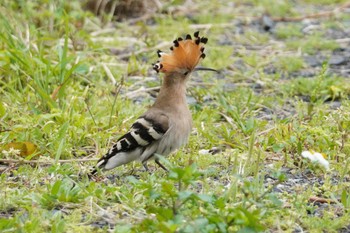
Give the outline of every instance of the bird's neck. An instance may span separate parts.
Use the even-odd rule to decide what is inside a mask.
[[[170,76],[166,76],[163,78],[163,82],[161,88],[154,105],[156,107],[169,108],[167,107],[173,108],[177,106],[186,105],[187,107],[186,98],[186,79],[182,78],[178,78]]]

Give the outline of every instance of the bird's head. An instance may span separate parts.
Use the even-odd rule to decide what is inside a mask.
[[[184,39],[180,37],[173,41],[174,45],[170,47],[171,52],[169,53],[162,52],[161,50],[158,50],[157,53],[160,60],[153,64],[153,68],[155,71],[164,73],[172,77],[187,78],[191,72],[198,70],[204,70],[217,71],[209,68],[200,67],[196,67],[201,59],[205,59],[204,46],[202,46],[208,42],[208,38],[199,36],[199,32],[194,33],[194,39],[188,33]]]

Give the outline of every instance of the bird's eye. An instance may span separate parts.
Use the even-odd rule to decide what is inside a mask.
[[[189,72],[190,71],[187,71],[183,74],[186,76]]]

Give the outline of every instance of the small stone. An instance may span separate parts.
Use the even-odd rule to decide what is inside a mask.
[[[335,110],[341,107],[341,102],[339,101],[333,101],[329,102],[329,105],[330,109]]]
[[[223,86],[223,90],[226,92],[229,91],[233,91],[237,88],[235,84],[233,83],[227,83]]]
[[[273,192],[280,193],[282,193],[284,191],[276,187],[274,187],[273,190]]]
[[[236,60],[233,64],[232,67],[234,69],[235,69],[243,71],[247,69],[247,66],[246,66],[244,61],[241,59]]]
[[[209,154],[209,150],[205,149],[201,149],[203,150],[199,150],[199,154],[201,155],[205,155]]]
[[[215,154],[219,153],[221,150],[220,148],[216,147],[212,147],[209,151],[209,153],[214,155]]]
[[[261,21],[263,29],[268,32],[271,31],[271,28],[272,30],[275,24],[273,20],[268,15],[264,15],[262,18],[262,23]]]
[[[263,73],[270,74],[275,74],[277,72],[276,68],[272,65],[267,65],[269,66],[265,67],[263,71],[265,72]]]
[[[198,104],[197,103],[197,101],[194,97],[190,96],[189,96],[185,99],[187,99],[187,103],[190,105]]]
[[[305,70],[300,70],[300,71],[295,73],[295,75],[293,72],[293,76],[297,76],[306,78],[313,77],[316,75],[315,70],[311,69],[303,69]]]
[[[320,61],[314,56],[308,56],[304,58],[305,62],[307,63],[312,67],[316,67],[321,65],[322,64],[321,61]]]
[[[330,58],[328,63],[330,64],[328,65],[341,65],[346,64],[346,59],[342,56],[336,55],[332,55],[331,58]]]
[[[211,95],[207,95],[203,97],[203,102],[212,102],[214,100]]]

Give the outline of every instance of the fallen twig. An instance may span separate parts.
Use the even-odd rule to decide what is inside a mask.
[[[224,118],[230,125],[234,127],[234,122],[233,118],[232,118],[221,112],[218,113],[223,117],[224,117]]]
[[[134,91],[129,92],[125,94],[126,97],[131,99],[136,97],[140,95],[140,93],[143,93],[153,91],[157,91],[161,88],[158,86],[157,87],[153,87],[149,88],[140,87],[140,88]]]
[[[340,43],[349,43],[350,42],[350,38],[339,38],[341,39],[336,39],[335,42]]]
[[[0,129],[0,133],[5,132],[11,131],[11,129]]]
[[[348,3],[345,3],[339,7],[329,11],[326,11],[302,16],[292,17],[271,17],[271,19],[275,22],[298,22],[307,19],[314,19],[333,16],[340,12],[344,11],[345,9],[350,7],[350,2],[346,2]],[[208,29],[214,26],[217,27],[227,27],[231,25],[223,24],[197,24],[190,27],[193,28],[199,28],[197,29],[206,28]],[[236,14],[235,17],[238,18],[246,18],[250,20],[261,20],[263,16],[252,16],[241,14]]]
[[[339,201],[336,200],[324,198],[315,196],[313,196],[309,198],[309,202],[316,203],[324,203],[335,204]]]
[[[209,29],[213,27],[217,28],[221,27],[226,28],[234,25],[231,23],[218,23],[216,24],[192,24],[189,26],[191,30],[192,29],[196,30],[205,29]]]
[[[102,64],[103,69],[105,70],[106,74],[111,81],[114,86],[117,82],[109,68],[108,68],[106,64]]]
[[[301,21],[305,19],[312,19],[326,17],[330,17],[344,10],[349,7],[350,7],[350,2],[348,2],[333,10],[317,13],[303,16],[295,17],[272,17],[273,22],[274,21],[285,22],[294,22]]]
[[[58,88],[54,88],[56,89],[52,92],[51,97],[52,100],[56,100],[57,96],[57,95],[59,91],[63,85],[64,84],[61,84],[56,87]]]

